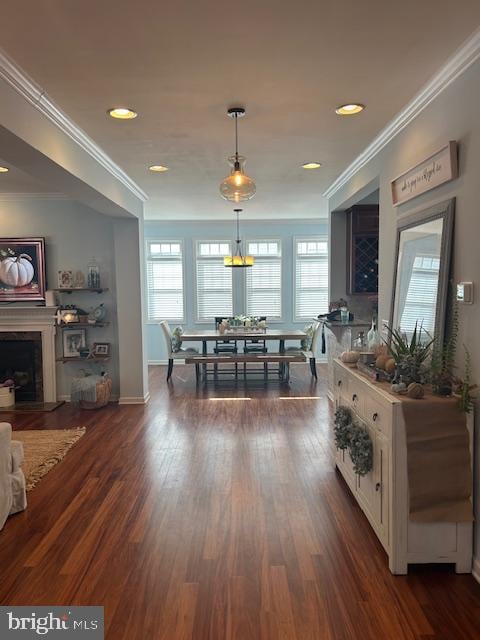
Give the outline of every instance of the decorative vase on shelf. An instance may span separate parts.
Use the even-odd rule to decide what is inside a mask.
[[[371,327],[367,334],[367,344],[369,351],[375,352],[381,346],[382,342],[379,334],[377,330],[375,318],[372,318],[372,322]]]
[[[93,312],[93,314],[96,323],[103,323],[106,317],[106,311],[103,303],[102,303],[96,307]]]
[[[88,274],[87,279],[89,289],[95,289],[100,288],[100,271],[99,266],[94,257],[88,265]]]

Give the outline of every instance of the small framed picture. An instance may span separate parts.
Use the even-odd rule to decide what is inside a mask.
[[[58,288],[62,288],[67,289],[73,288],[74,284],[74,278],[72,270],[58,270],[57,275],[58,273]]]
[[[104,342],[96,342],[93,346],[93,356],[96,357],[101,358],[105,358],[110,356],[110,343]]]
[[[63,358],[77,358],[81,356],[80,351],[86,348],[86,329],[68,329],[63,332]]]
[[[59,324],[73,324],[79,322],[78,309],[59,309],[58,313],[59,319]]]

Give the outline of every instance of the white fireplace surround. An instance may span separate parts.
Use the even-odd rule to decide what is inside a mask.
[[[42,348],[43,390],[44,402],[57,402],[56,375],[55,339],[56,331],[56,307],[13,306],[0,307],[0,332],[41,332]]]

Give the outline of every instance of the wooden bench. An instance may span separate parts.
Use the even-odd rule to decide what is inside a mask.
[[[307,360],[307,355],[302,351],[273,353],[271,352],[264,353],[236,354],[196,354],[188,355],[185,359],[185,364],[195,364],[198,378],[199,369],[198,365],[202,365],[205,377],[207,373],[206,364],[214,364],[215,368],[213,374],[218,375],[217,366],[220,364],[234,364],[243,363],[245,367],[247,363],[258,363],[264,365],[264,375],[268,376],[268,363],[279,363],[279,373],[283,381],[289,382],[289,363],[305,363]]]

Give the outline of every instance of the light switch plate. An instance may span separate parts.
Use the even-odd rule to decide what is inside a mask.
[[[461,282],[456,284],[456,298],[457,302],[464,304],[473,304],[474,297],[473,284],[472,282]]]

